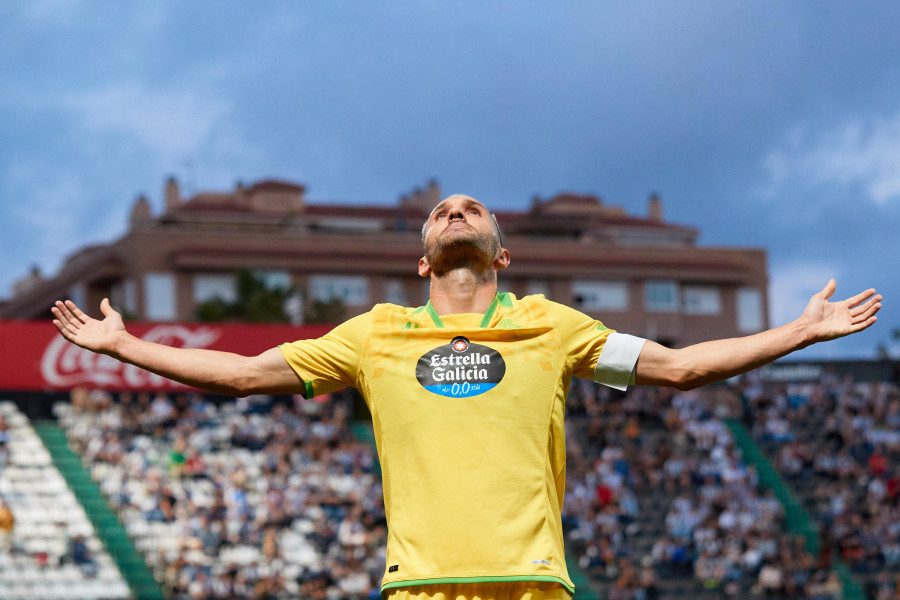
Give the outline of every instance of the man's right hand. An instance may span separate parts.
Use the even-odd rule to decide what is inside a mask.
[[[115,356],[118,342],[126,332],[121,315],[111,307],[108,298],[103,298],[100,307],[105,318],[99,321],[85,314],[71,300],[57,301],[51,311],[55,317],[53,323],[64,338],[81,347],[99,353]]]

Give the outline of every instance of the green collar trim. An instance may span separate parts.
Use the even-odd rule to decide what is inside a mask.
[[[431,303],[429,299],[425,307],[427,311],[431,317],[436,327],[440,328],[444,328],[444,325],[442,321]]]
[[[500,303],[500,295],[498,294],[494,299],[489,307],[485,313],[480,325],[481,329],[487,327],[493,315],[497,308]]]
[[[513,306],[512,300],[508,292],[505,292],[497,294],[484,315],[480,325],[482,329],[489,325],[490,321],[498,306],[509,308]],[[430,315],[436,327],[443,328],[445,327],[440,317],[434,308],[429,299],[424,308]],[[419,313],[419,310],[414,311]]]

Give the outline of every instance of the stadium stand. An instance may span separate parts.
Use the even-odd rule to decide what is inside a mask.
[[[803,542],[786,532],[782,504],[760,485],[755,469],[745,464],[723,417],[739,410],[739,397],[725,389],[712,388],[686,393],[640,387],[621,397],[588,383],[579,383],[569,396],[570,487],[566,508],[567,542],[583,568],[601,583],[602,592],[610,599],[674,597],[710,598],[837,597],[844,592],[840,580],[805,550]]]
[[[164,394],[122,394],[116,403],[108,393],[78,389],[72,392],[72,403],[60,403],[54,408],[73,448],[83,456],[108,499],[171,598],[376,598],[384,564],[385,520],[379,479],[374,472],[375,458],[370,446],[353,438],[348,429],[347,399],[339,394],[310,402],[280,403],[266,397],[253,397],[216,405],[197,395],[170,398]]]
[[[118,600],[133,597],[130,590],[110,555],[103,547],[83,509],[52,462],[51,457],[29,421],[12,402],[1,401],[0,409],[0,504],[7,509],[0,545],[0,598],[5,600],[100,599]]]
[[[900,393],[894,383],[859,383],[826,375],[819,382],[767,384],[755,374],[731,383],[688,392],[640,387],[621,394],[588,382],[574,380],[567,406],[568,473],[564,525],[570,568],[579,588],[576,598],[598,597],[613,600],[651,600],[655,598],[897,598],[900,569],[900,481],[896,467],[900,452]],[[357,600],[376,597],[384,563],[385,522],[378,468],[369,428],[351,419],[352,395],[347,391],[309,401],[286,397],[255,397],[215,403],[198,394],[109,393],[78,388],[54,409],[71,449],[79,455],[169,598],[309,598]],[[54,493],[67,497],[61,475],[32,472],[25,477],[0,424],[0,454],[8,454],[0,482],[29,480],[34,488],[53,485]],[[16,508],[17,560],[41,561],[37,530],[18,530],[28,513]],[[59,541],[47,561],[61,561],[60,573],[80,574],[83,599],[127,596],[91,596],[92,574],[61,557]],[[115,567],[95,536],[86,538],[99,573],[113,573]],[[8,585],[9,574],[0,580],[19,597],[34,597],[33,572]],[[28,430],[28,423],[4,404],[5,418]],[[38,460],[42,453],[34,450],[26,460]],[[118,591],[128,595],[120,575]],[[79,521],[90,533],[91,521]]]
[[[857,382],[851,377],[840,377],[827,372],[819,381],[767,384],[752,376],[741,389],[746,405],[745,418],[758,445],[779,469],[804,506],[821,525],[823,551],[849,566],[855,576],[863,581],[869,598],[896,598],[900,589],[900,474],[897,467],[900,456],[900,388],[893,382]]]

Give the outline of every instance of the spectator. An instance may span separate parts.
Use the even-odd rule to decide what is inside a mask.
[[[349,436],[344,406],[348,399],[340,394],[321,403],[284,404],[265,399],[215,405],[194,394],[167,401],[162,395],[124,394],[124,404],[105,394],[81,390],[73,392],[72,409],[58,408],[72,446],[90,460],[103,490],[171,592],[172,599],[299,596],[306,587],[323,596],[365,598],[384,569],[385,518],[380,487],[372,472],[376,464],[373,449]],[[133,427],[118,427],[128,421]]]
[[[14,538],[15,518],[13,512],[1,496],[0,499],[0,552],[5,553],[11,553],[14,548]]]
[[[77,566],[81,570],[85,577],[94,577],[97,573],[97,567],[92,553],[87,546],[87,542],[84,536],[79,533],[71,537],[66,555],[64,557],[64,562],[71,562]]]

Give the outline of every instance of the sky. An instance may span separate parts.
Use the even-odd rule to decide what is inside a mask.
[[[538,2],[534,1],[380,2],[32,0],[0,3],[0,297],[10,297],[13,283],[36,265],[48,276],[59,271],[66,256],[86,245],[113,241],[125,233],[133,199],[144,193],[159,215],[165,179],[175,175],[186,192],[232,189],[235,183],[277,178],[305,184],[309,202],[388,205],[434,178],[446,193],[467,193],[498,209],[526,209],[534,196],[546,198],[563,191],[593,194],[643,216],[650,193],[661,194],[666,220],[699,228],[701,246],[763,247],[768,254],[770,321],[778,326],[800,315],[810,296],[835,277],[839,299],[873,286],[886,297],[877,325],[863,333],[803,350],[800,358],[871,358],[879,345],[900,358],[900,345],[890,334],[900,323],[900,283],[896,277],[900,243],[900,116],[900,2],[884,0],[864,3],[751,1]]]

